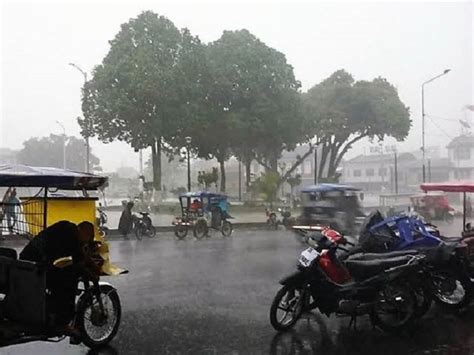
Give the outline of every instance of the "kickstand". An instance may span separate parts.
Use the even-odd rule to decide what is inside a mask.
[[[351,319],[349,323],[349,330],[353,324],[353,329],[356,330],[357,330],[357,315],[353,315],[352,314]]]

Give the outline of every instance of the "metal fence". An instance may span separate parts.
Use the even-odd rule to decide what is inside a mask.
[[[27,238],[31,238],[36,235],[42,230],[44,229],[44,200],[40,199],[35,199],[21,199],[19,204],[0,202],[0,235],[4,236],[13,235],[19,235]]]

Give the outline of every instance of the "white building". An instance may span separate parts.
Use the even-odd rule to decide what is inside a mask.
[[[447,147],[449,158],[452,164],[452,168],[450,174],[450,180],[474,180],[474,136],[471,134],[463,134],[453,139]]]

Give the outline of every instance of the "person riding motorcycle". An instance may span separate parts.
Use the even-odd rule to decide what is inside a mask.
[[[74,335],[74,329],[70,328],[69,324],[74,316],[75,308],[75,299],[79,277],[84,275],[90,279],[97,281],[100,273],[100,268],[92,259],[91,247],[94,237],[94,225],[89,222],[82,222],[78,225],[67,221],[60,221],[43,230],[26,245],[20,254],[20,259],[31,261],[41,264],[46,265],[47,269],[46,279],[49,292],[47,296],[47,308],[52,316],[50,320],[52,326],[70,333]],[[59,259],[72,256],[72,265],[64,268],[54,267],[54,262]]]

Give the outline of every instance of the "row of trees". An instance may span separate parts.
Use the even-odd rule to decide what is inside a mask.
[[[63,168],[63,155],[65,152],[65,158],[66,168],[70,170],[81,171],[85,171],[86,159],[85,140],[72,136],[56,135],[52,134],[47,137],[34,137],[27,140],[23,143],[23,148],[19,152],[17,158],[20,163],[27,165]],[[91,171],[100,171],[100,159],[91,153],[89,162]]]
[[[268,46],[247,30],[225,31],[218,40],[205,44],[186,29],[178,30],[169,19],[148,11],[122,25],[120,31],[110,43],[111,47],[103,62],[94,69],[93,78],[84,85],[82,104],[84,119],[79,120],[83,136],[96,136],[105,143],[117,140],[128,142],[135,150],[151,147],[155,189],[161,189],[161,153],[176,155],[184,148],[189,149],[195,157],[218,160],[220,168],[220,187],[223,192],[226,185],[225,162],[233,155],[245,165],[248,188],[250,180],[250,163],[256,159],[270,173],[278,174],[278,160],[284,150],[292,150],[299,144],[308,144],[308,149],[277,181],[277,185],[294,175],[297,165],[313,152],[315,145],[321,146],[322,164],[328,168],[320,170],[320,176],[333,177],[342,158],[354,143],[366,137],[383,139],[387,134],[403,141],[410,128],[409,110],[400,100],[396,90],[386,79],[378,78],[371,81],[355,81],[351,75],[343,70],[338,71],[306,92],[301,92],[301,86],[284,54]]]

